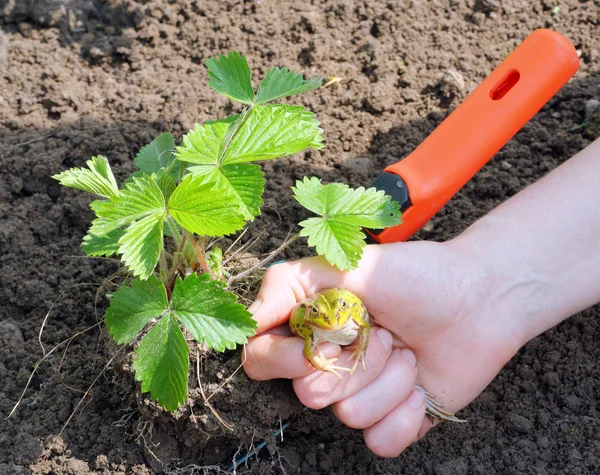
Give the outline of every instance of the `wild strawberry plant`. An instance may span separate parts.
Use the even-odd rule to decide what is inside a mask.
[[[189,350],[182,328],[197,341],[219,351],[233,349],[255,333],[256,323],[223,281],[226,272],[222,266],[222,250],[209,244],[209,238],[234,234],[260,214],[265,180],[260,167],[252,162],[274,159],[312,148],[319,150],[324,147],[321,127],[313,113],[300,106],[271,103],[276,100],[317,89],[322,83],[320,78],[309,80],[285,68],[269,69],[255,92],[251,80],[251,73],[245,56],[233,52],[206,61],[210,88],[245,106],[241,113],[196,126],[183,137],[183,143],[177,148],[170,133],[162,133],[134,157],[137,170],[119,186],[105,156],[96,156],[87,162],[87,168],[73,168],[54,176],[62,185],[86,191],[100,197],[90,205],[96,216],[82,244],[82,249],[89,257],[118,255],[130,273],[127,282],[114,293],[105,315],[106,326],[117,344],[129,344],[140,338],[133,367],[142,389],[167,410],[176,410],[187,398]],[[356,268],[365,244],[362,227],[381,228],[401,223],[398,205],[380,191],[361,188],[354,190],[343,184],[336,183],[324,185],[315,177],[298,181],[293,189],[295,199],[318,216],[302,221],[299,234],[332,264],[343,270]]]

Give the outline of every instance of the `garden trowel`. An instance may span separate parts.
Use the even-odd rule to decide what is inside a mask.
[[[441,209],[450,198],[524,126],[575,73],[579,65],[578,54],[569,40],[555,31],[540,29],[530,34],[452,113],[409,155],[401,161],[387,167],[384,172],[375,179],[372,186],[384,191],[399,203],[402,213],[402,224],[383,230],[366,230],[376,242],[383,243],[407,240]]]

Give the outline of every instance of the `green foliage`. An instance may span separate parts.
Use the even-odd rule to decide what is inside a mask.
[[[258,88],[257,93],[256,103],[261,104],[281,98],[303,93],[319,88],[322,83],[322,79],[318,78],[311,80],[304,80],[301,74],[298,74],[285,68],[280,68],[276,67],[268,70]]]
[[[372,188],[366,190],[362,187],[354,190],[343,184],[335,183],[324,185],[315,176],[310,179],[305,177],[303,181],[297,181],[293,190],[295,199],[306,208],[321,216],[317,218],[310,218],[300,223],[302,227],[301,235],[308,237],[308,244],[316,247],[317,253],[324,256],[332,264],[343,270],[350,270],[356,268],[362,254],[365,236],[361,228],[366,227],[378,229],[401,224],[399,205],[383,192]]]
[[[223,157],[223,164],[242,163],[260,160],[268,160],[293,154],[310,147],[317,149],[324,149],[322,131],[319,123],[312,113],[299,106],[276,105],[254,106],[232,139]]]
[[[259,166],[252,164],[232,164],[219,167],[211,166],[194,166],[189,168],[189,172],[196,176],[203,176],[204,181],[215,183],[217,188],[227,190],[232,197],[231,206],[238,207],[238,213],[242,215],[245,220],[251,221],[260,214],[260,209],[263,203],[262,196],[265,184],[264,175]]]
[[[238,344],[247,343],[247,337],[254,335],[256,323],[243,305],[236,303],[237,297],[224,289],[225,283],[211,280],[208,274],[201,275],[191,274],[184,281],[178,276],[170,303],[164,285],[157,277],[152,276],[146,280],[133,279],[130,286],[123,286],[114,295],[105,317],[107,328],[117,343],[131,343],[153,319],[160,319],[141,340],[133,366],[136,372],[136,379],[142,381],[142,392],[150,391],[153,398],[169,410],[174,410],[185,401],[189,367],[188,348],[179,326],[179,321],[197,341],[203,341],[210,347],[222,351],[227,348],[232,350]]]
[[[197,341],[203,341],[211,348],[221,351],[235,348],[236,344],[242,344],[247,342],[247,337],[254,335],[257,324],[243,305],[236,303],[237,297],[232,293],[225,290],[225,283],[211,280],[208,274],[197,275],[192,273],[184,281],[178,278],[173,293],[171,306],[174,313],[181,322]]]
[[[243,228],[244,224],[244,216],[240,213],[239,208],[236,204],[236,198],[230,188],[222,186],[217,182],[208,181],[206,175],[187,175],[172,195],[169,201],[169,212],[182,227],[193,233],[206,236],[222,236],[231,234]]]
[[[133,279],[130,286],[123,286],[115,292],[105,316],[105,322],[109,332],[118,344],[131,343],[151,320],[160,316],[168,309],[168,302],[166,290],[162,282],[156,276],[152,276],[146,280]]]
[[[207,123],[203,126],[197,123],[193,129],[183,137],[183,145],[177,148],[176,157],[181,161],[204,165],[215,165],[219,162],[220,156],[220,148],[224,142],[228,131],[236,121],[219,121]]]
[[[141,149],[134,159],[137,170],[118,186],[106,158],[99,156],[87,161],[87,168],[74,168],[53,176],[63,185],[83,190],[102,197],[89,205],[96,216],[81,246],[85,254],[97,257],[118,254],[129,271],[128,283],[113,294],[105,316],[106,326],[116,343],[138,345],[133,366],[142,390],[168,410],[176,410],[186,400],[189,365],[189,350],[183,331],[197,341],[219,351],[233,349],[255,333],[256,322],[223,281],[229,277],[221,248],[212,245],[209,238],[233,234],[260,215],[266,181],[260,166],[251,162],[275,159],[311,148],[323,149],[323,132],[314,114],[299,105],[269,104],[275,100],[313,90],[321,85],[321,78],[309,80],[285,68],[270,68],[255,93],[251,80],[251,72],[245,57],[235,51],[206,61],[210,88],[245,106],[239,114],[195,125],[177,146],[171,134],[163,133]],[[345,270],[356,266],[364,245],[361,226],[376,228],[399,223],[399,208],[380,192],[362,189],[352,190],[341,184],[323,185],[316,179],[305,179],[294,188],[295,199],[320,216],[303,221],[301,234],[332,263]]]
[[[149,144],[143,147],[134,159],[136,166],[144,173],[149,174],[156,173],[168,167],[173,160],[173,152],[175,148],[174,140],[170,133],[163,133],[157,137]]]
[[[173,411],[185,402],[187,394],[189,363],[189,347],[177,322],[172,315],[168,315],[155,324],[145,336],[136,351],[136,357],[132,366],[135,371],[137,380],[142,382],[141,388],[142,392],[150,391],[151,397],[168,410]]]
[[[103,256],[108,257],[118,252],[120,246],[118,242],[125,232],[119,228],[101,236],[97,236],[92,234],[85,234],[81,247],[85,254],[91,257],[96,257]]]
[[[254,93],[251,81],[251,73],[245,56],[233,51],[227,56],[221,55],[217,58],[212,58],[205,61],[210,79],[209,86],[218,92],[233,100],[250,105],[254,104]]]
[[[87,161],[88,169],[82,168],[72,168],[52,177],[57,180],[64,186],[75,188],[107,198],[115,198],[118,194],[118,186],[106,158],[102,156],[97,156]]]

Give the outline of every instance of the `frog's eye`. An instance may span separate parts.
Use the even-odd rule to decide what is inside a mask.
[[[319,313],[318,309],[316,307],[312,307],[311,309],[311,313],[315,314],[315,315]]]
[[[341,307],[344,308],[348,307],[347,306],[347,302],[346,301],[342,301],[341,303]]]

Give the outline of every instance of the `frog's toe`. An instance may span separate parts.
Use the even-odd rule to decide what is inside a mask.
[[[466,420],[463,420],[456,417],[455,414],[445,410],[442,402],[437,400],[436,396],[424,389],[419,386],[415,386],[415,388],[421,389],[425,394],[426,414],[431,421],[438,420],[442,421],[462,423],[466,422]]]
[[[331,373],[337,375],[341,380],[344,377],[337,371],[344,371],[348,372],[352,369],[335,365],[333,364],[339,359],[337,358],[328,359],[322,356],[314,356],[311,360],[311,362],[316,369],[322,371]]]
[[[353,351],[353,352],[347,361],[351,361],[354,360],[354,363],[351,369],[350,374],[353,374],[357,367],[359,362],[360,362],[362,366],[363,372],[366,372],[365,357],[365,352],[363,351],[359,348],[358,348]]]
[[[350,368],[342,367],[333,364],[333,362],[337,360],[338,359],[333,359],[335,360],[329,360],[328,362],[323,369],[323,371],[329,372],[333,374],[334,374],[341,379],[343,379],[343,377],[338,371],[352,372]]]

